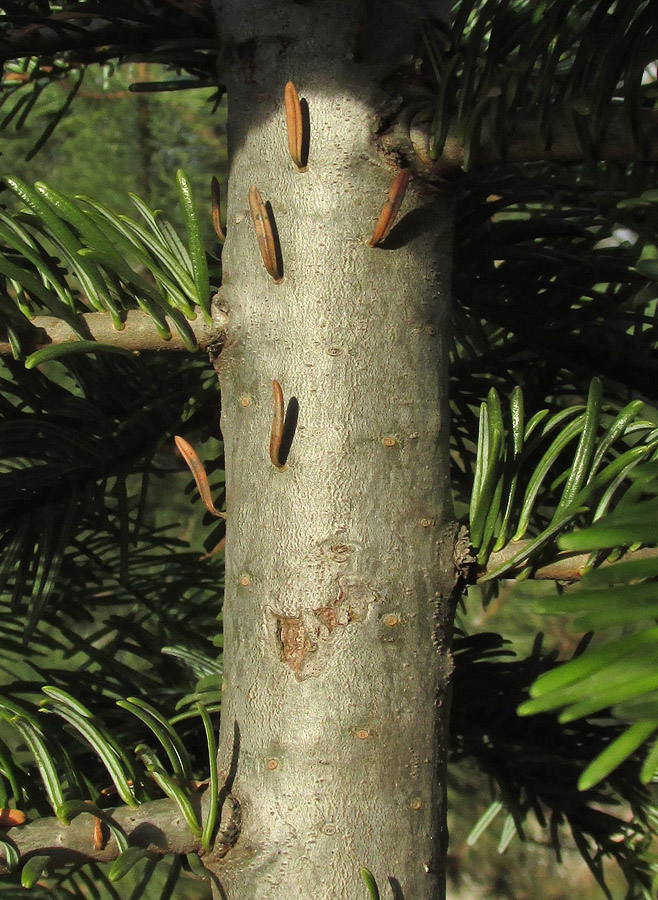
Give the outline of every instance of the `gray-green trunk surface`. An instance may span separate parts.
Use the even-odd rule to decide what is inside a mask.
[[[232,900],[359,900],[368,896],[358,867],[372,869],[384,898],[435,900],[443,895],[444,801],[454,534],[448,476],[447,337],[448,330],[452,205],[449,195],[412,179],[396,225],[383,248],[367,244],[389,189],[403,161],[380,155],[375,134],[392,101],[380,82],[395,66],[395,57],[418,30],[404,14],[392,29],[370,4],[226,0],[217,4],[229,105],[230,172],[220,305],[229,315],[228,339],[219,362],[227,493],[226,593],[224,606],[225,682],[219,753],[220,775],[241,810],[238,841],[215,868],[221,886],[216,894]],[[276,284],[263,265],[247,199],[254,183],[272,208],[283,262],[283,280]],[[288,154],[283,86],[291,79],[308,107],[310,130],[308,169],[300,173]],[[269,448],[273,411],[273,379],[281,384],[286,408],[297,407],[297,423],[284,469],[272,465]]]

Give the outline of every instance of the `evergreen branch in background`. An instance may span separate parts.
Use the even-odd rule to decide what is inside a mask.
[[[26,156],[29,160],[41,149],[65,115],[80,86],[86,66],[95,64],[147,62],[156,64],[179,75],[182,70],[188,77],[174,77],[163,81],[135,83],[130,89],[140,91],[165,91],[217,86],[213,100],[216,108],[224,89],[217,85],[216,64],[218,41],[213,37],[214,23],[210,3],[135,2],[90,3],[82,1],[72,10],[66,3],[48,2],[29,10],[26,6],[3,3],[0,18],[0,60],[4,61],[0,92],[0,106],[6,107],[0,122],[0,129],[12,126],[19,130],[36,118],[45,106],[47,113],[47,123]],[[53,93],[52,86],[64,88],[67,94],[54,112],[46,104]]]
[[[0,803],[38,812],[43,816],[36,831],[25,825],[4,848],[9,865],[12,847],[18,852],[13,866],[18,870],[26,854],[45,853],[43,865],[63,863],[68,849],[84,859],[117,860],[110,872],[110,881],[123,876],[145,853],[97,840],[91,821],[86,831],[69,827],[63,835],[57,821],[44,819],[46,801],[65,823],[82,812],[103,816],[111,831],[125,827],[143,851],[162,853],[197,851],[198,837],[208,846],[217,816],[217,786],[214,768],[214,737],[206,709],[200,708],[198,684],[194,691],[194,717],[202,716],[204,740],[198,727],[183,726],[188,739],[195,737],[188,750],[169,720],[144,698],[134,697],[118,704],[133,715],[119,722],[105,708],[125,685],[134,686],[135,667],[124,664],[137,652],[145,663],[145,654],[152,656],[138,684],[152,697],[162,688],[162,702],[170,706],[173,692],[180,694],[180,670],[173,671],[170,663],[162,666],[161,644],[175,637],[178,643],[171,656],[182,656],[183,646],[190,648],[184,662],[192,675],[214,676],[218,708],[220,669],[212,653],[199,648],[208,642],[198,636],[209,632],[206,599],[197,595],[188,571],[179,585],[170,576],[178,574],[185,555],[178,554],[170,575],[158,573],[156,559],[143,560],[145,581],[140,585],[134,575],[128,579],[139,604],[130,601],[125,622],[115,614],[97,632],[80,636],[82,617],[68,594],[66,612],[49,607],[39,625],[29,664],[39,680],[15,682],[7,690],[21,694],[21,702],[7,696],[0,697],[0,715],[22,734],[32,757],[18,766],[4,744],[0,744]],[[151,753],[144,756],[145,771],[136,765],[122,747],[143,738],[144,725],[166,750],[174,772],[170,777]],[[69,669],[57,661],[67,657],[67,646],[90,657],[83,691],[97,707],[99,699],[104,706],[102,718],[94,716],[84,702],[53,682],[75,684],[76,695],[80,695],[80,682],[75,665]],[[99,763],[104,767],[122,799],[133,806],[137,797],[143,804],[141,812],[126,819],[122,810],[99,810],[87,803],[106,805],[112,792],[98,790],[104,779],[95,771]],[[163,801],[146,802],[154,793],[150,778],[183,810],[192,834],[178,834],[180,817],[160,808]],[[1,654],[14,669],[13,618],[20,627],[20,618],[8,610],[2,617]],[[36,712],[42,708],[53,712],[71,724],[76,741],[65,749],[60,742],[61,732]],[[206,825],[201,837],[199,788],[207,783],[209,762],[211,789],[204,804]],[[88,617],[92,611],[94,595],[88,591],[94,575],[87,568],[82,591]],[[134,833],[140,827],[144,834],[162,833],[156,848]],[[54,667],[49,672],[40,670],[35,663],[40,654]],[[201,783],[193,780],[193,765],[204,768]],[[39,789],[28,773],[37,769],[44,787]],[[21,872],[22,883],[31,881],[34,866]],[[161,817],[165,813],[174,821],[161,828]],[[172,591],[169,605],[162,588],[168,584]],[[129,560],[136,575],[139,552]],[[145,588],[149,583],[155,596],[151,605]],[[162,557],[171,569],[171,552]],[[111,594],[110,600],[116,608],[118,597]],[[218,588],[211,576],[213,596]],[[177,716],[179,723],[190,716]]]
[[[124,330],[117,332],[109,316],[102,313],[83,313],[78,317],[82,320],[81,329],[91,340],[82,342],[69,324],[53,316],[36,316],[30,320],[30,332],[26,334],[18,327],[19,337],[13,342],[0,340],[0,356],[20,356],[22,352],[31,358],[31,368],[39,364],[39,357],[35,356],[37,351],[55,345],[69,345],[73,342],[93,345],[84,348],[84,352],[107,352],[111,347],[128,351],[170,351],[189,352],[180,335],[173,330],[170,339],[164,342],[153,326],[152,316],[140,309],[126,311],[123,318]],[[216,310],[213,314],[213,323],[208,323],[200,316],[188,323],[199,349],[214,353],[221,347],[223,334],[228,324],[228,315]],[[61,356],[66,356],[67,351],[76,349],[67,346]],[[15,330],[8,327],[9,334],[15,334]]]
[[[645,756],[640,775],[642,783],[653,782],[658,772],[658,676],[656,666],[658,655],[658,630],[654,624],[658,614],[658,559],[650,558],[623,561],[586,573],[578,588],[541,602],[538,607],[539,612],[575,616],[572,627],[578,631],[596,630],[599,634],[598,645],[536,680],[530,690],[530,698],[518,708],[521,716],[562,709],[558,721],[568,723],[585,718],[610,713],[626,726],[614,740],[608,741],[579,777],[579,788],[591,788],[620,766],[644,744],[653,739]],[[587,528],[561,537],[558,544],[565,550],[588,550],[595,554],[631,544],[658,542],[657,510],[658,500],[658,463],[652,462],[641,466],[629,476],[632,484],[613,511]]]
[[[205,0],[181,3],[164,0],[154,3],[146,0],[114,0],[110,3],[82,0],[72,9],[65,3],[50,0],[36,4],[13,3],[4,1],[2,5],[4,15],[0,19],[0,58],[9,59],[33,56],[52,56],[54,51],[68,49],[81,54],[80,62],[86,64],[97,60],[94,56],[84,56],[98,48],[111,47],[116,55],[123,55],[132,47],[136,51],[146,51],[158,46],[163,54],[168,50],[179,67],[183,68],[183,58],[175,54],[185,47],[192,53],[195,46],[206,47],[214,22],[211,4]],[[204,70],[211,68],[214,58],[205,60]],[[181,33],[186,35],[185,41],[181,41]],[[170,47],[169,39],[175,41]]]
[[[488,581],[504,575],[512,565],[526,563],[521,577],[546,561],[546,548],[569,553],[588,551],[580,586],[538,603],[539,612],[575,615],[574,630],[604,629],[594,650],[585,639],[570,662],[556,663],[556,654],[543,655],[539,644],[528,661],[503,664],[494,658],[504,652],[499,635],[478,635],[457,639],[453,732],[457,757],[473,755],[498,786],[497,799],[472,829],[471,844],[504,807],[508,811],[498,844],[501,853],[515,832],[523,838],[523,821],[531,811],[559,852],[558,823],[567,822],[578,849],[608,898],[602,859],[613,856],[629,880],[629,896],[650,897],[656,873],[646,852],[655,823],[649,798],[638,785],[654,781],[658,768],[658,675],[658,634],[653,622],[658,613],[658,556],[651,550],[613,562],[626,550],[658,543],[656,520],[658,489],[658,451],[655,423],[641,418],[643,403],[636,401],[601,418],[599,382],[593,380],[585,406],[568,407],[553,414],[544,409],[525,424],[520,390],[511,395],[508,429],[495,391],[482,407],[472,517],[482,565],[494,540],[505,542],[513,530],[521,537],[531,520],[545,523],[537,535],[482,580]],[[462,690],[477,699],[462,722]],[[522,473],[530,439],[536,441],[527,478]],[[520,715],[537,715],[529,728],[511,709],[515,697]],[[601,812],[600,805],[622,804],[619,817]],[[551,785],[544,784],[535,767],[551,772]],[[622,809],[628,803],[634,814],[632,825],[624,819]],[[605,556],[613,563],[592,569]],[[582,800],[574,802],[574,789],[580,789]],[[559,719],[548,715],[562,708]]]
[[[12,848],[19,861],[35,854],[47,855],[55,871],[55,884],[50,886],[49,896],[53,896],[53,889],[57,890],[56,896],[69,897],[63,885],[68,880],[75,884],[77,875],[84,871],[81,867],[82,863],[97,862],[110,862],[121,858],[122,852],[130,853],[131,848],[139,847],[147,852],[152,859],[171,854],[197,854],[200,849],[200,840],[190,832],[174,801],[167,798],[149,801],[134,809],[128,807],[108,808],[100,811],[111,818],[115,833],[121,830],[132,844],[126,852],[113,840],[105,840],[101,847],[94,844],[94,822],[84,812],[94,813],[92,806],[85,810],[76,805],[75,810],[78,814],[69,825],[64,825],[56,819],[42,819],[12,830],[6,843]],[[129,867],[118,867],[104,875],[100,872],[99,884],[106,885],[113,878],[124,877]],[[201,814],[201,796],[194,792],[191,802],[196,813]],[[63,875],[56,869],[68,863],[69,871]],[[1,864],[3,877],[8,873],[7,864]],[[92,869],[95,881],[99,869]],[[118,896],[115,889],[109,896]],[[94,883],[89,881],[86,886],[91,887]],[[7,878],[7,889],[11,883]]]
[[[414,148],[422,161],[430,163],[444,154],[449,165],[472,169],[483,151],[489,162],[517,158],[516,144],[521,146],[520,160],[551,158],[556,143],[563,145],[566,131],[571,148],[567,158],[594,159],[605,149],[608,129],[615,113],[620,120],[617,129],[632,135],[634,159],[658,155],[658,122],[650,115],[656,94],[656,80],[649,67],[656,57],[657,31],[655,2],[593,6],[591,0],[536,2],[497,0],[454,2],[453,26],[449,35],[429,25],[424,32],[428,68],[436,82],[432,124],[426,108],[417,114],[410,127]],[[536,123],[531,140],[522,125],[524,119]],[[609,149],[618,157],[617,143],[608,141]],[[534,152],[528,145],[535,141]]]
[[[469,517],[471,539],[480,567],[484,567],[491,552],[499,551],[511,541],[521,541],[533,522],[537,533],[499,566],[486,572],[479,581],[488,582],[520,568],[522,577],[545,558],[547,549],[554,548],[557,535],[570,527],[599,521],[615,502],[622,505],[624,485],[640,461],[658,456],[658,430],[652,421],[640,418],[644,403],[634,400],[619,411],[603,416],[601,410],[602,386],[599,379],[592,379],[586,405],[569,406],[550,415],[547,408],[535,413],[526,423],[522,391],[516,388],[509,400],[509,428],[505,426],[501,402],[494,388],[480,410],[480,429]],[[621,548],[635,541],[622,538]],[[654,543],[655,539],[649,534],[647,542]],[[544,526],[536,529],[543,516]]]
[[[603,777],[598,785],[576,789],[583,770],[604,746],[612,745],[624,732],[624,725],[608,714],[564,723],[547,713],[528,719],[517,716],[516,707],[526,699],[529,687],[539,677],[549,679],[563,671],[554,654],[542,651],[540,636],[528,658],[518,660],[500,635],[487,633],[468,635],[458,633],[454,645],[455,667],[453,682],[451,762],[474,759],[478,769],[490,779],[494,795],[493,803],[474,824],[467,842],[474,844],[486,828],[498,823],[497,817],[504,809],[507,814],[500,831],[498,852],[504,852],[513,836],[525,841],[531,819],[542,830],[560,862],[565,825],[579,851],[607,898],[612,899],[603,862],[614,859],[628,883],[628,897],[651,899],[656,869],[648,852],[655,821],[650,793],[640,784],[641,755],[631,751],[623,763]],[[586,657],[576,654],[575,662],[564,664],[565,669]],[[459,780],[459,769],[453,778]]]
[[[655,277],[645,267],[650,263],[658,206],[646,193],[655,180],[655,168],[639,166],[624,178],[613,165],[595,167],[581,167],[574,178],[541,166],[522,168],[503,175],[472,177],[462,197],[457,222],[453,362],[455,388],[460,405],[487,394],[484,378],[475,384],[468,374],[475,366],[490,374],[496,385],[506,384],[509,391],[518,382],[527,393],[531,381],[539,386],[538,397],[582,390],[583,376],[600,375],[610,391],[616,381],[658,401],[658,343],[654,315],[657,293]],[[632,203],[628,194],[637,191]]]
[[[578,582],[590,568],[592,564],[592,552],[582,552],[562,551],[558,550],[555,554],[548,554],[546,559],[532,568],[532,581],[557,581],[563,584]],[[510,559],[529,544],[530,540],[511,542],[499,551],[490,553],[485,569],[480,571],[482,575],[486,575],[488,571],[493,571],[503,567]],[[618,559],[626,561],[644,559],[658,559],[658,547],[634,547],[623,553]],[[617,555],[613,553],[609,559],[604,559],[596,564],[600,566],[608,566],[617,559]]]
[[[119,895],[107,871],[107,867],[92,862],[83,865],[75,863],[65,871],[47,871],[47,877],[31,888],[32,896],[39,898],[57,897],[66,900],[83,897],[90,893],[95,897],[105,900],[118,900]],[[133,877],[131,884],[122,883],[121,888],[125,895],[136,897],[154,896],[161,900],[171,900],[178,883],[181,872],[180,856],[174,856],[166,860],[159,859],[157,847],[148,851],[148,860]],[[25,888],[20,879],[3,876],[3,896],[13,900],[25,897]],[[69,833],[63,832],[56,837],[67,839]],[[142,828],[150,823],[142,821],[138,823]],[[81,823],[80,832],[89,827]],[[171,832],[166,837],[175,837]],[[80,841],[84,838],[81,832]],[[181,853],[186,849],[181,847]]]
[[[33,762],[0,747],[0,783],[4,801],[47,816],[46,801],[65,814],[70,793],[98,801],[98,786],[118,778],[127,800],[125,766],[131,771],[131,757],[111,749],[115,745],[134,746],[144,739],[143,725],[133,716],[118,718],[111,711],[117,698],[142,691],[131,703],[151,713],[149,721],[159,725],[156,737],[168,747],[185,745],[195,771],[207,778],[207,739],[198,723],[198,700],[219,710],[221,674],[212,637],[220,628],[212,614],[222,582],[211,563],[201,563],[186,545],[149,526],[141,519],[145,483],[129,485],[130,471],[144,468],[144,453],[152,460],[150,441],[161,442],[168,417],[186,415],[188,426],[207,421],[217,402],[216,381],[203,362],[190,360],[172,370],[161,357],[154,357],[146,369],[131,360],[132,373],[112,366],[105,373],[71,357],[64,383],[14,364],[22,373],[19,379],[6,378],[0,431],[7,461],[2,480],[4,545],[17,551],[3,554],[4,582],[1,598],[0,668],[13,673],[3,701],[33,753]],[[44,686],[51,692],[50,709],[70,722],[80,737],[64,749],[59,743],[60,729],[44,731],[49,719],[33,714]],[[62,538],[56,491],[68,496],[71,489],[57,464],[59,456],[69,478],[79,479],[76,513]],[[178,742],[153,710],[156,702],[166,708],[178,699]],[[36,538],[36,548],[54,543],[56,551],[34,566],[38,553],[18,552],[21,545]],[[49,793],[39,788],[32,776],[39,769]],[[100,704],[104,714],[97,721],[88,713]],[[123,435],[113,447],[112,436],[118,426]],[[129,778],[139,791],[143,778]],[[50,538],[40,536],[39,529],[49,527]],[[150,462],[151,476],[163,468]],[[141,676],[135,681],[135,659]],[[46,579],[48,588],[35,595]],[[111,772],[103,775],[103,759]],[[147,384],[155,393],[149,402]],[[168,376],[172,382],[161,394]],[[25,605],[30,611],[27,630]]]
[[[8,596],[2,596],[2,641],[0,660],[2,670],[21,674],[14,682],[18,697],[37,695],[43,685],[54,685],[75,695],[90,708],[106,697],[107,716],[114,721],[124,743],[137,744],[141,726],[131,718],[117,718],[114,705],[116,699],[139,690],[139,697],[131,696],[132,704],[170,705],[188,691],[181,701],[184,707],[200,700],[212,711],[220,709],[221,666],[217,660],[217,640],[211,636],[221,631],[221,625],[202,605],[215,597],[222,584],[210,562],[200,566],[197,554],[186,553],[181,542],[165,541],[163,534],[152,534],[151,539],[161,545],[157,550],[142,540],[130,555],[127,584],[119,586],[116,570],[118,547],[93,541],[78,558],[86,561],[87,590],[82,576],[75,580],[61,577],[50,603],[43,608],[26,656],[23,639],[24,613],[11,607]],[[193,729],[189,714],[173,716],[187,735]],[[79,686],[77,670],[82,663],[87,670],[84,687]],[[135,657],[140,659],[139,684],[135,684]],[[177,556],[176,565],[170,560],[175,550]],[[160,652],[163,645],[168,648],[167,655]]]
[[[86,619],[108,589],[125,603],[144,578],[144,566],[167,562],[157,557],[159,548],[166,555],[177,542],[143,520],[148,479],[168,477],[175,471],[173,433],[184,433],[215,418],[218,406],[217,380],[205,361],[184,356],[173,359],[157,355],[147,359],[104,356],[96,362],[73,356],[54,364],[53,377],[38,370],[26,371],[22,364],[9,361],[0,376],[3,401],[0,411],[0,589],[12,627],[17,627],[17,649],[29,641],[52,599]],[[210,584],[195,558],[190,585]],[[223,525],[208,532],[208,546],[214,546]],[[163,643],[176,645],[178,636],[172,632]],[[214,483],[216,497],[222,490]]]
[[[199,821],[199,803],[195,798],[198,788],[206,784],[208,779],[198,783],[193,781],[190,761],[180,737],[171,724],[149,704],[137,700],[121,705],[140,719],[164,746],[174,767],[173,776],[168,774],[155,755],[142,743],[134,750],[141,765],[134,762],[107,725],[71,694],[53,686],[43,686],[42,691],[47,698],[34,706],[0,697],[0,716],[16,729],[24,739],[40,775],[48,802],[61,823],[69,825],[73,818],[83,812],[91,813],[105,820],[116,839],[120,855],[129,848],[123,828],[115,819],[115,809],[108,813],[103,808],[112,792],[92,787],[84,768],[77,768],[58,739],[57,730],[47,727],[47,720],[35,714],[39,710],[51,710],[72,725],[74,737],[98,758],[107,771],[119,796],[128,807],[142,806],[157,793],[155,786],[178,805],[194,838],[201,838],[202,831]],[[29,806],[44,807],[39,795],[24,778],[17,779],[14,768],[11,781],[16,789],[10,797],[2,780],[5,805],[14,804],[19,809]],[[211,825],[204,830],[203,842],[209,846],[210,836],[217,818],[218,795],[216,777],[211,774],[210,779],[213,787],[208,796],[206,819]],[[59,848],[46,853],[57,859],[63,846],[70,846],[68,839],[62,845],[50,842],[42,827],[40,849]],[[212,731],[207,712],[198,703],[207,737]],[[105,842],[94,838],[94,850],[103,851]],[[53,821],[52,827],[59,831],[59,823]],[[121,875],[128,867],[127,860],[122,867]],[[211,768],[215,764],[214,755],[210,757]],[[179,766],[181,760],[185,761],[183,770]],[[131,857],[130,867],[137,861]]]
[[[117,215],[96,201],[81,197],[71,199],[41,182],[32,188],[16,177],[5,177],[4,182],[26,206],[14,216],[0,211],[0,238],[6,243],[0,259],[0,275],[4,277],[4,290],[0,297],[0,308],[15,357],[21,357],[21,323],[29,322],[47,313],[62,320],[83,341],[89,337],[82,314],[90,310],[109,315],[116,331],[124,331],[127,313],[137,307],[150,316],[162,341],[171,341],[171,324],[188,351],[197,349],[196,337],[189,324],[201,309],[206,325],[210,323],[211,286],[206,255],[200,237],[198,214],[185,173],[178,171],[179,194],[188,237],[187,246],[179,237],[168,220],[135,195],[130,196],[146,225],[126,216]],[[52,358],[57,358],[76,346],[46,345],[25,360],[28,368]],[[219,282],[218,264],[213,273]],[[33,331],[32,344],[37,340]]]
[[[581,402],[593,375],[602,377],[606,396],[623,407],[631,396],[642,396],[655,406],[658,401],[658,336],[655,312],[658,293],[652,262],[658,207],[649,186],[655,181],[655,168],[642,165],[622,174],[614,166],[582,167],[573,176],[541,166],[529,166],[500,175],[471,176],[458,209],[451,356],[451,385],[453,480],[460,509],[471,502],[478,419],[473,413],[493,385],[501,395],[511,395],[516,384],[522,387],[525,406],[535,411],[550,402],[557,409]]]
[[[404,115],[406,138],[425,173],[439,175],[447,168],[472,168],[476,162],[557,160],[658,158],[658,120],[654,113],[655,79],[648,67],[656,57],[655,4],[650,0],[635,4],[617,4],[612,12],[602,5],[593,11],[591,0],[530,3],[525,0],[460,0],[454,4],[453,27],[449,34],[431,23],[424,29],[425,71],[420,100],[414,78],[408,86],[409,106]],[[12,102],[0,126],[23,125],[50,84],[67,79],[88,64],[135,61],[156,63],[188,77],[133,84],[132,91],[167,91],[216,85],[216,57],[220,42],[208,36],[213,30],[211,3],[91,3],[82,1],[72,11],[53,1],[32,15],[5,3],[5,16],[0,18],[0,59],[5,58],[5,74],[0,90]],[[75,92],[75,84],[31,150],[32,156],[41,148],[67,110]],[[398,128],[382,136],[383,143],[399,141]],[[218,102],[223,90],[220,86],[214,101]]]
[[[114,365],[106,358],[103,367],[93,372],[71,358],[72,351],[94,352],[104,348],[90,341],[67,342],[45,346],[26,359],[27,368],[65,356],[69,373],[80,384],[82,396],[75,396],[40,374],[34,380],[2,377],[6,397],[17,397],[15,413],[9,400],[0,424],[6,461],[0,479],[4,512],[0,522],[0,536],[5,550],[0,568],[0,585],[11,594],[18,609],[27,597],[29,614],[23,638],[29,641],[67,561],[92,543],[77,543],[77,535],[88,531],[109,532],[121,547],[120,573],[126,573],[128,541],[139,530],[138,518],[130,522],[126,479],[143,464],[139,449],[152,457],[167,430],[166,420],[181,422],[169,414],[175,402],[191,405],[211,387],[211,373],[196,385],[186,362],[161,376],[173,378],[170,387],[156,386],[153,368],[134,360]],[[174,321],[187,350],[196,346],[185,316],[195,316],[194,305],[199,302],[208,319],[209,288],[205,254],[199,238],[196,208],[183,173],[178,173],[191,252],[168,222],[136,197],[132,198],[146,226],[91,202],[72,201],[42,183],[32,189],[18,179],[7,179],[11,187],[27,205],[27,212],[12,216],[0,212],[0,232],[14,255],[0,259],[0,268],[7,277],[3,307],[10,321],[31,319],[42,306],[62,318],[58,334],[67,328],[84,337],[92,316],[105,317],[108,328],[133,322],[136,313],[154,318],[161,337],[172,338],[166,320]],[[110,396],[118,400],[116,384],[133,383],[136,408],[129,411],[128,391],[116,405],[117,418],[103,416],[102,409],[111,410]],[[62,401],[69,405],[66,417],[55,420],[40,411],[57,408]],[[15,354],[20,354],[19,326],[7,326]],[[149,272],[151,281],[129,266],[125,258]],[[103,404],[98,405],[100,382],[105,381]],[[69,269],[61,268],[52,253],[64,259]],[[88,434],[88,424],[95,423],[94,434]],[[125,466],[134,450],[138,458]],[[95,313],[80,313],[91,304]],[[79,291],[70,289],[77,280]]]

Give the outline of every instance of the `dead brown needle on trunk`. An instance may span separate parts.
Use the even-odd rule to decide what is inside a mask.
[[[252,184],[248,196],[250,209],[263,262],[268,273],[276,282],[280,282],[282,278],[279,268],[272,226],[267,209],[260,193],[256,186]]]
[[[211,550],[199,557],[199,561],[202,561],[208,559],[225,549],[226,537],[227,536],[223,536],[220,540]]]
[[[302,158],[303,146],[303,121],[301,105],[297,89],[292,81],[287,81],[284,90],[284,97],[288,142],[290,155],[297,168],[301,170],[305,169]]]
[[[273,390],[274,412],[272,424],[270,443],[270,458],[273,465],[278,469],[282,469],[286,467],[281,463],[279,454],[283,436],[284,418],[284,404],[282,388],[278,381],[272,381]]]
[[[178,449],[189,468],[193,476],[203,502],[207,510],[213,515],[223,519],[227,518],[226,514],[217,510],[214,505],[211,496],[209,481],[202,463],[192,446],[180,436],[174,436],[174,440]]]
[[[105,840],[101,818],[94,816],[93,842],[95,850],[101,851],[105,845]]]
[[[24,812],[20,810],[11,808],[0,808],[0,827],[4,829],[8,829],[15,826],[23,825],[26,821],[26,816]]]
[[[398,213],[409,183],[410,173],[409,169],[402,169],[398,174],[388,194],[373,234],[368,243],[369,247],[374,247],[384,241],[388,235],[393,225]]]
[[[221,225],[221,198],[219,180],[213,175],[211,182],[212,212],[212,220],[215,232],[222,245],[226,240],[226,236]]]

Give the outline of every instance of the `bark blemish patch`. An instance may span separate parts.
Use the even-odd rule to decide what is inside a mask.
[[[270,609],[269,612],[274,621],[274,629],[280,660],[292,669],[297,679],[301,680],[319,674],[326,666],[330,655],[329,651],[334,642],[337,630],[347,625],[347,620],[341,621],[341,613],[333,605],[310,610],[303,610],[298,616],[286,616]]]
[[[336,564],[344,569],[347,563],[354,565],[357,556],[362,547],[360,543],[352,541],[346,540],[344,533],[340,532],[325,539],[318,545],[322,553],[332,564]]]
[[[338,579],[338,595],[333,603],[313,608],[306,608],[296,615],[286,615],[270,607],[267,610],[268,628],[273,637],[280,660],[292,670],[298,680],[302,680],[319,675],[327,666],[334,648],[345,632],[345,627],[351,623],[361,621],[365,618],[368,607],[379,599],[378,595],[357,576],[345,576]]]
[[[331,606],[321,607],[313,610],[314,615],[323,623],[330,633],[340,624],[337,616],[335,607]]]
[[[280,651],[280,659],[293,670],[295,674],[299,679],[302,666],[307,656],[312,650],[312,643],[302,620],[302,615],[289,617],[273,613],[276,623],[276,630]]]

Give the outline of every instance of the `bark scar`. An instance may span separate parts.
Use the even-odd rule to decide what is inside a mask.
[[[345,575],[338,578],[338,592],[334,603],[313,608],[305,608],[295,615],[286,615],[270,607],[267,610],[269,631],[273,636],[279,659],[292,670],[298,681],[319,675],[326,667],[337,643],[343,636],[347,625],[364,620],[370,606],[381,598],[359,576]]]
[[[218,858],[224,857],[237,842],[241,831],[241,808],[239,802],[235,796],[229,794],[227,797],[222,809],[222,816],[215,846],[215,851]]]
[[[454,611],[468,584],[473,580],[470,575],[476,560],[472,552],[468,529],[451,521],[444,527],[440,541],[443,556],[441,568],[445,575],[445,580],[435,598],[433,643],[437,649],[443,653],[451,645]]]

